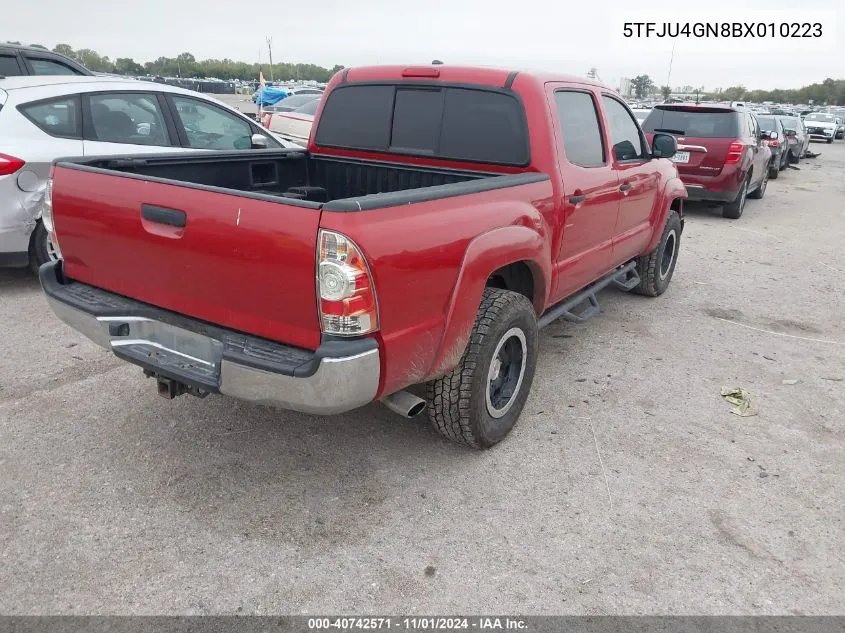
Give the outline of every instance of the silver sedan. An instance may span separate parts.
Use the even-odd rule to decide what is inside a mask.
[[[292,146],[225,104],[195,92],[163,84],[107,77],[31,76],[0,79],[0,266],[36,267],[59,256],[40,220],[45,189],[53,160],[68,156],[124,155],[205,150],[246,150],[258,147],[280,148]]]

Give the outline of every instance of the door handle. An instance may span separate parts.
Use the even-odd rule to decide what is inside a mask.
[[[619,190],[623,192],[625,192],[629,191],[632,187],[633,186],[629,183],[623,183],[623,184],[619,186]]]
[[[146,204],[142,204],[141,211],[142,218],[148,221],[180,228],[185,228],[187,217],[185,212],[180,210],[172,209]]]
[[[576,195],[571,195],[568,199],[571,204],[577,204],[582,202],[586,199],[586,195],[582,194],[574,194]]]

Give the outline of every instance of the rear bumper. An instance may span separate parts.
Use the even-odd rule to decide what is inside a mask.
[[[732,202],[736,197],[747,174],[737,165],[725,165],[720,172],[712,176],[701,174],[678,173],[687,189],[689,201],[710,201],[720,203]]]
[[[711,190],[700,184],[685,183],[688,195],[688,201],[709,201],[727,203],[733,201],[737,197],[739,190],[733,191],[723,191]]]
[[[62,321],[121,358],[161,377],[180,382],[204,392],[218,393],[246,401],[309,413],[326,415],[349,411],[373,401],[377,393],[380,376],[380,357],[377,340],[371,338],[325,341],[315,352],[291,347],[196,320],[90,286],[62,278],[61,261],[43,265],[39,272],[41,283],[51,308]]]

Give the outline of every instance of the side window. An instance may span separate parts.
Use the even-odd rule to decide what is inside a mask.
[[[32,67],[34,75],[80,75],[81,73],[67,65],[57,61],[30,57],[26,58]]]
[[[89,98],[92,127],[91,135],[86,130],[86,137],[90,136],[89,140],[127,144],[167,146],[171,144],[163,114],[155,94],[115,93],[92,94]]]
[[[645,154],[640,132],[635,120],[624,106],[614,98],[602,95],[602,99],[609,126],[609,132],[616,160],[621,161],[643,159]]]
[[[71,96],[39,102],[35,104],[19,106],[19,110],[33,123],[44,132],[53,136],[77,138],[81,136],[80,131],[81,126],[80,103],[78,96]]]
[[[251,149],[251,137],[254,129],[244,120],[215,106],[193,99],[175,95],[171,95],[179,118],[185,130],[189,147],[197,149],[214,149],[218,150]]]
[[[12,54],[0,54],[0,76],[10,77],[13,76],[18,76],[23,75],[16,55]]]
[[[592,167],[604,165],[606,160],[602,135],[596,105],[591,94],[585,92],[563,91],[556,91],[555,96],[556,108],[563,138],[564,151],[569,162],[584,167]]]

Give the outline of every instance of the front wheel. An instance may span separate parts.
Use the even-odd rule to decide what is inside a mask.
[[[456,368],[448,374],[427,384],[427,412],[433,427],[441,434],[452,441],[480,449],[491,447],[502,440],[516,424],[530,391],[536,366],[538,329],[535,311],[530,301],[522,294],[495,288],[486,288],[464,353]]]
[[[655,250],[637,259],[637,272],[641,281],[634,289],[636,293],[653,297],[661,295],[668,287],[674,272],[679,250],[682,227],[677,211],[671,210],[667,219],[662,236]]]
[[[829,138],[825,141],[829,144],[832,144],[833,142],[833,138]]]

